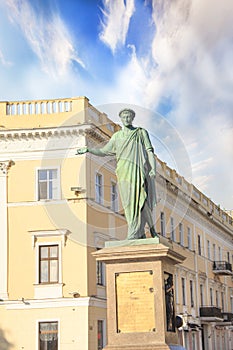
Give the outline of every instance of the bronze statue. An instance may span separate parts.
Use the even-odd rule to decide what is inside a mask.
[[[132,123],[136,113],[130,109],[124,109],[120,111],[119,115],[123,124],[123,128],[114,134],[106,145],[99,149],[90,148],[85,147],[77,150],[77,154],[82,154],[89,152],[98,156],[107,156],[111,155],[116,157],[117,163],[117,167],[116,172],[121,199],[128,225],[128,239],[135,239],[146,238],[144,230],[145,224],[148,223],[152,237],[157,237],[153,222],[152,211],[156,203],[155,185],[156,165],[153,149],[148,133],[145,129],[138,127],[134,127]]]

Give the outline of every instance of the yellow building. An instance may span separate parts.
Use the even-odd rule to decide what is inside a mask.
[[[120,128],[104,114],[95,109],[85,97],[40,101],[0,102],[0,216],[1,220],[0,243],[0,342],[7,349],[100,350],[106,343],[106,299],[104,265],[96,262],[90,253],[103,247],[105,241],[122,239],[126,237],[127,228],[117,190],[114,159],[108,158],[99,158],[89,154],[76,156],[76,149],[88,145],[99,145],[107,141],[112,134]],[[232,218],[164,163],[157,159],[158,176],[156,180],[159,200],[156,211],[156,229],[171,242],[174,249],[186,257],[184,263],[176,267],[175,281],[176,312],[184,321],[183,326],[178,330],[180,343],[190,350],[231,350],[233,345],[231,320],[233,316],[233,292],[232,271],[233,225]]]

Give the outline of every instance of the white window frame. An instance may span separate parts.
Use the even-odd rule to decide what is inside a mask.
[[[99,205],[103,205],[104,201],[104,177],[102,173],[97,171],[95,173],[95,199],[96,203],[101,204]],[[102,180],[102,181],[101,185],[98,184],[97,181],[97,176],[100,176]],[[101,190],[101,194],[100,195],[98,194],[97,196],[97,186],[99,186],[98,188]],[[100,198],[97,198],[98,197]]]
[[[47,201],[60,200],[61,198],[61,181],[60,166],[48,166],[46,167],[37,167],[36,170],[36,178],[35,195],[36,201]],[[56,185],[57,187],[56,194],[53,198],[49,199],[49,198],[44,199],[40,199],[39,196],[39,171],[42,170],[42,171],[49,170],[57,170],[57,174]]]
[[[34,295],[35,299],[41,299],[50,297],[51,298],[55,298],[62,297],[62,289],[63,285],[62,280],[62,247],[65,247],[66,243],[67,237],[70,233],[70,231],[65,229],[59,230],[37,231],[28,231],[31,235],[32,239],[32,248],[35,249],[35,272]],[[51,246],[53,245],[58,245],[58,283],[49,283],[47,284],[43,283],[39,283],[39,251],[41,246]],[[52,238],[50,241],[43,240],[43,237],[55,237],[57,238],[53,242]],[[37,241],[38,237],[42,240]],[[57,239],[59,236],[60,240]]]
[[[37,319],[36,322],[36,345],[35,349],[38,350],[40,350],[39,343],[39,325],[40,323],[44,323],[57,322],[58,324],[58,350],[61,350],[60,343],[60,336],[61,334],[60,329],[61,331],[60,326],[60,319]]]
[[[62,242],[60,241],[55,241],[53,242],[42,242],[36,243],[36,247],[35,245],[36,251],[36,260],[35,264],[36,268],[36,276],[35,274],[36,280],[34,286],[34,294],[36,299],[51,298],[57,298],[62,297],[62,289],[63,285],[62,280]],[[54,245],[58,245],[58,283],[40,283],[39,280],[39,251],[41,246],[52,246]]]

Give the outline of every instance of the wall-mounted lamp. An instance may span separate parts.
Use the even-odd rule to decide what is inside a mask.
[[[71,192],[72,190],[77,197],[79,194],[84,192],[84,189],[82,187],[76,186],[78,187],[73,187],[69,188],[71,189]]]
[[[75,291],[76,292],[70,292],[69,294],[73,295],[74,298],[79,298],[80,297],[80,293],[79,293]]]

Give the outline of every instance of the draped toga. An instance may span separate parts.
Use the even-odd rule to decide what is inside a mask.
[[[135,128],[127,131],[121,130],[115,133],[108,142],[101,150],[107,155],[116,155],[117,165],[116,173],[118,181],[118,185],[122,203],[128,225],[128,239],[135,239],[145,237],[144,230],[147,215],[145,215],[145,210],[149,210],[152,211],[155,204],[156,204],[155,185],[154,178],[149,176],[149,173],[151,169],[148,159],[148,152],[153,152],[153,148],[150,141],[149,136],[146,130],[142,128]]]

